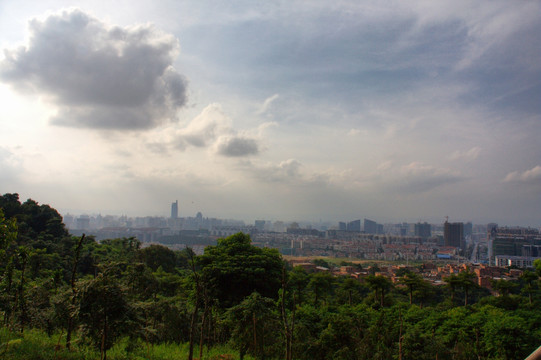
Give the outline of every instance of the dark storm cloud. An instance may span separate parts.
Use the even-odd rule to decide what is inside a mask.
[[[217,147],[217,153],[224,156],[231,157],[240,157],[252,155],[255,155],[259,153],[259,148],[257,142],[253,139],[235,136],[236,137],[225,137],[219,140]]]
[[[36,92],[47,95],[58,107],[58,114],[50,120],[55,124],[66,126],[103,129],[141,129],[150,128],[175,118],[176,111],[187,103],[186,80],[171,65],[178,51],[178,41],[172,36],[160,32],[150,25],[122,28],[109,26],[79,10],[72,10],[48,16],[44,21],[35,19],[30,22],[30,39],[27,46],[5,51],[5,58],[0,64],[0,78],[20,91]]]

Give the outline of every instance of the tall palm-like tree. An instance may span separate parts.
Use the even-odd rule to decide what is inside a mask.
[[[411,306],[413,303],[413,295],[414,291],[418,289],[422,286],[423,280],[423,278],[418,274],[411,272],[409,272],[402,276],[399,280],[400,283],[407,286],[409,294],[409,298],[410,304]]]
[[[383,308],[384,304],[384,297],[386,292],[391,288],[392,284],[390,280],[386,277],[381,275],[371,275],[366,278],[366,282],[368,283],[369,287],[375,291],[375,298],[378,299],[378,293],[379,295],[380,304]]]
[[[492,283],[492,288],[497,291],[500,296],[508,296],[510,291],[517,286],[517,284],[513,282],[507,280],[501,279],[497,280],[493,280]]]
[[[464,305],[467,306],[468,304],[468,300],[469,290],[478,286],[476,282],[475,283],[476,277],[476,275],[468,270],[469,271],[464,271],[459,273],[458,276],[460,282],[460,286],[463,288],[464,292]]]
[[[530,306],[532,303],[532,295],[534,284],[534,280],[535,282],[538,278],[537,274],[534,273],[528,270],[526,270],[521,274],[520,278],[526,282],[525,290],[528,292],[529,302]]]
[[[446,283],[451,292],[451,302],[454,303],[454,300],[457,287],[460,287],[461,283],[460,277],[459,279],[457,275],[453,274],[452,274],[451,275],[443,279]]]

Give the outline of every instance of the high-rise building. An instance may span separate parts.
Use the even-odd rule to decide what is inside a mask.
[[[347,224],[344,222],[339,222],[338,229],[342,231],[346,231],[347,229]]]
[[[364,232],[370,234],[376,234],[378,231],[378,227],[376,222],[368,219],[364,219]]]
[[[421,237],[422,239],[426,239],[431,237],[431,225],[426,222],[422,223],[418,223],[414,224],[414,230],[415,236]]]
[[[445,246],[451,246],[459,248],[464,248],[463,238],[464,240],[464,224],[461,222],[453,223],[449,223],[447,220],[444,224],[444,242]]]
[[[76,223],[77,229],[86,230],[90,228],[90,217],[87,215],[81,215],[80,217],[76,219]]]
[[[401,223],[403,224],[400,224],[400,228],[399,232],[400,236],[407,236],[409,232],[409,224],[405,223]]]
[[[360,220],[355,220],[347,223],[347,228],[345,229],[349,232],[360,232],[361,230],[361,220],[359,219]]]
[[[263,232],[265,230],[265,226],[266,222],[265,220],[255,220],[255,227],[259,232]]]
[[[487,233],[489,234],[494,231],[498,228],[498,224],[496,223],[491,223],[487,224]]]
[[[473,226],[472,222],[466,222],[468,223],[464,224],[464,237],[467,237],[472,235],[473,231]]]
[[[524,257],[541,257],[541,245],[533,245],[529,244],[527,245],[523,245],[522,248],[522,254],[520,254]]]
[[[171,204],[171,218],[173,219],[177,219],[178,217],[178,200],[175,201],[175,202]]]
[[[489,262],[493,264],[496,256],[502,255],[511,256],[519,256],[523,255],[525,251],[532,253],[537,250],[535,246],[541,246],[541,235],[537,229],[514,227],[516,228],[496,227],[492,229],[489,235]]]

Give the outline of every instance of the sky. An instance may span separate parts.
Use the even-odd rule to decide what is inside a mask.
[[[179,216],[193,216],[199,211],[209,217],[241,219],[339,221],[367,218],[381,222],[453,221],[494,222],[502,225],[541,226],[541,26],[541,2],[496,0],[326,1],[177,1],[123,1],[1,0],[0,9],[0,193],[18,193],[22,201],[30,198],[66,213],[86,213],[169,216],[171,202],[179,200]]]

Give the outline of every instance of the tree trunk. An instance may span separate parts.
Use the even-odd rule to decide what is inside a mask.
[[[195,333],[195,327],[197,315],[199,308],[199,302],[201,290],[200,280],[198,275],[195,269],[195,265],[192,251],[190,253],[192,270],[196,284],[196,294],[194,310],[192,314],[190,327],[189,344],[189,351],[188,360],[193,360],[193,352]]]
[[[107,358],[107,354],[106,356],[107,351],[106,347],[107,335],[107,325],[108,327],[107,320],[107,315],[105,315],[104,327],[103,330],[102,334],[101,351],[101,358],[102,360],[106,360]]]
[[[24,331],[25,322],[26,314],[26,302],[24,298],[25,271],[27,262],[27,258],[28,256],[26,255],[23,260],[22,267],[20,284],[19,289],[19,294],[18,296],[20,304],[21,312],[21,317],[20,324],[21,328],[20,332],[23,333]]]
[[[285,294],[286,288],[285,271],[285,267],[282,267],[282,288],[281,309],[282,321],[283,323],[286,342],[285,346],[286,348],[286,360],[290,360],[291,340],[291,329],[288,322],[285,305]]]
[[[292,350],[294,339],[294,334],[296,315],[296,292],[294,292],[293,297],[293,305],[292,316],[290,334],[291,340],[290,338],[289,353],[289,358],[286,360],[292,360],[293,357]]]
[[[74,261],[72,269],[71,280],[71,286],[72,292],[71,305],[73,306],[75,305],[76,295],[75,278],[76,280],[76,272],[79,259],[81,246],[85,236],[83,233],[79,241],[76,249]],[[70,310],[68,317],[67,331],[66,340],[66,348],[69,350],[71,347],[71,337],[73,326],[73,317]]]
[[[252,315],[253,325],[253,342],[254,354],[257,358],[257,344],[256,327],[256,318],[255,313],[254,311]]]
[[[400,311],[399,318],[400,316],[399,340],[399,349],[398,360],[402,360],[402,344],[403,338],[402,334],[403,328],[403,320]]]
[[[192,360],[193,358],[194,337],[195,335],[195,326],[198,309],[198,302],[196,299],[196,301],[193,313],[192,313],[190,329],[189,346],[189,351],[188,360]]]
[[[4,279],[7,279],[6,293],[8,297],[8,302],[11,302],[11,290],[13,279],[13,260],[11,257],[6,267],[4,275]],[[8,329],[11,328],[10,324],[10,318],[14,308],[8,305],[5,312],[4,313],[4,324]]]
[[[208,312],[208,298],[205,293],[204,299],[205,297],[204,304],[204,308],[201,326],[200,333],[200,337],[199,356],[199,360],[203,359],[203,346],[204,342],[205,328],[207,322]]]

